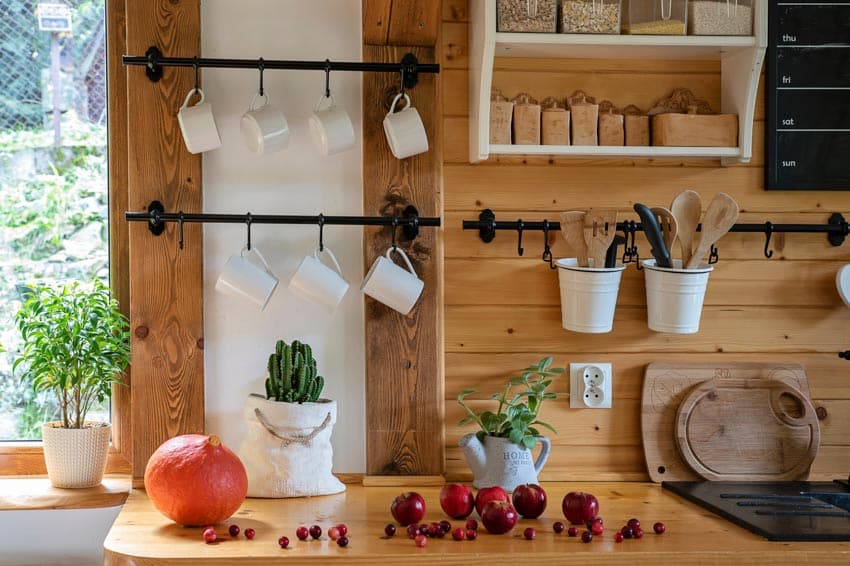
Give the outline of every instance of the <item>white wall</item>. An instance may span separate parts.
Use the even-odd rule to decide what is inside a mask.
[[[215,280],[229,255],[238,253],[247,235],[244,225],[205,225],[205,365],[207,432],[219,434],[227,445],[238,448],[245,430],[241,412],[244,399],[250,392],[262,393],[267,358],[278,338],[302,340],[312,345],[326,385],[323,396],[338,400],[338,421],[333,434],[335,472],[365,472],[365,381],[363,300],[358,288],[363,276],[361,227],[325,226],[325,242],[335,253],[352,287],[333,316],[321,307],[296,298],[286,286],[302,257],[318,245],[318,228],[311,226],[254,225],[251,242],[260,249],[282,282],[264,312],[214,291]],[[355,72],[331,73],[331,90],[337,104],[346,107],[354,123],[358,144],[353,150],[327,158],[319,154],[310,138],[307,120],[324,89],[323,71],[265,71],[264,85],[271,102],[284,111],[294,135],[287,151],[268,155],[254,155],[243,144],[238,122],[258,88],[259,73],[254,70],[207,69],[202,72],[206,99],[212,103],[223,144],[220,149],[203,155],[204,211],[208,212],[291,214],[362,214],[361,75]],[[202,0],[202,54],[207,57],[325,60],[361,60],[361,2],[354,0]]]

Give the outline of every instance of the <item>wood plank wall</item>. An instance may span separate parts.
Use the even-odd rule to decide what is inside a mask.
[[[850,346],[850,310],[842,305],[834,286],[835,270],[850,259],[850,243],[834,249],[822,235],[773,235],[774,259],[763,258],[764,236],[733,233],[719,242],[721,260],[710,279],[700,333],[689,337],[660,334],[647,330],[643,275],[630,266],[623,277],[613,333],[602,335],[576,334],[561,329],[557,274],[540,261],[542,233],[525,234],[525,257],[516,256],[516,234],[500,232],[492,244],[482,244],[475,231],[461,231],[461,219],[475,219],[482,208],[491,208],[501,220],[557,218],[558,211],[593,206],[615,206],[624,218],[634,218],[633,202],[668,205],[677,192],[687,188],[698,190],[706,203],[720,189],[740,202],[743,222],[825,222],[832,211],[850,213],[850,192],[764,192],[764,98],[762,93],[756,113],[754,159],[749,165],[724,168],[714,160],[596,160],[500,157],[478,165],[468,164],[467,0],[443,0],[441,54],[444,146],[446,415],[447,475],[451,480],[472,478],[457,446],[458,437],[474,428],[455,426],[462,416],[455,399],[461,389],[478,387],[481,399],[498,389],[505,377],[550,353],[561,366],[573,361],[610,361],[614,368],[614,410],[569,410],[567,398],[553,401],[543,414],[558,430],[553,451],[541,480],[647,480],[641,443],[639,411],[643,370],[650,361],[799,361],[807,367],[815,406],[824,408],[821,449],[813,467],[813,477],[845,477],[850,469],[850,364],[836,355]],[[632,103],[646,108],[678,86],[687,87],[719,109],[720,86],[719,63],[699,61],[575,60],[499,60],[493,81],[509,98],[525,90],[540,99],[550,95],[564,97],[580,87],[599,100],[608,98],[620,107]],[[553,239],[556,258],[569,254],[557,233]],[[650,250],[640,234],[637,240],[642,256]],[[563,381],[557,391],[568,391],[568,381]]]

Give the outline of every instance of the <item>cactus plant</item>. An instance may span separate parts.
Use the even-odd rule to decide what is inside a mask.
[[[315,402],[321,394],[324,384],[324,378],[317,374],[317,365],[310,346],[295,340],[290,346],[282,340],[278,340],[275,347],[275,351],[270,356],[268,362],[268,376],[265,383],[266,397],[271,400],[302,403],[307,402]]]

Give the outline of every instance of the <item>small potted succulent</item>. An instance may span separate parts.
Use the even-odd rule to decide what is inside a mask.
[[[474,478],[473,485],[478,488],[500,486],[510,493],[519,484],[537,483],[537,476],[548,458],[551,445],[549,440],[540,434],[538,426],[556,432],[552,426],[538,419],[543,400],[556,398],[556,393],[548,391],[555,377],[566,372],[566,368],[550,367],[554,358],[548,357],[522,371],[520,376],[511,378],[502,391],[490,397],[499,403],[495,412],[488,410],[477,413],[468,406],[464,399],[477,391],[470,389],[462,391],[456,400],[468,414],[459,425],[477,423],[481,430],[464,436],[460,439],[459,444],[472,470]],[[532,460],[531,450],[538,442],[543,446],[536,461]]]
[[[100,485],[105,468],[111,432],[110,423],[86,421],[86,415],[93,405],[109,398],[114,384],[121,383],[121,377],[130,360],[129,324],[103,283],[95,281],[91,289],[75,283],[60,288],[44,285],[32,286],[16,316],[16,323],[23,340],[12,370],[22,369],[22,378],[30,382],[35,391],[52,391],[57,397],[61,420],[43,423],[42,436],[46,467],[51,482],[55,487],[80,488]]]
[[[290,345],[279,339],[267,363],[268,374],[265,380],[266,395],[251,394],[246,403],[244,414],[248,431],[238,452],[247,470],[249,487],[248,497],[293,497],[323,495],[344,491],[345,487],[332,473],[332,460],[333,454],[330,438],[337,415],[336,401],[320,398],[324,385],[324,378],[318,374],[317,365],[310,346],[296,340]]]

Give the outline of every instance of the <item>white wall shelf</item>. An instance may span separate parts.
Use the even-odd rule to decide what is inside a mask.
[[[470,0],[470,122],[470,162],[475,163],[487,159],[490,154],[574,156],[665,157],[692,157],[721,158],[724,164],[749,162],[752,154],[752,130],[758,84],[767,43],[767,0],[755,0],[754,36],[672,36],[510,33],[496,32],[496,2],[491,0]],[[738,113],[739,119],[738,147],[633,147],[489,145],[489,107],[495,57],[527,58],[717,60],[721,61],[721,113]]]

